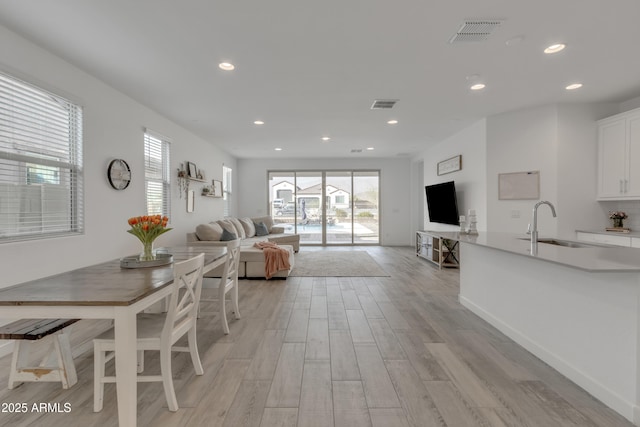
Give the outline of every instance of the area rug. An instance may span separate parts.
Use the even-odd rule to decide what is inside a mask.
[[[290,275],[294,277],[386,277],[389,276],[366,251],[312,251],[304,252],[304,248],[302,251],[295,255],[295,265]]]

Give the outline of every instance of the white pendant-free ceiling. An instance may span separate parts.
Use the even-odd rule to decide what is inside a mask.
[[[446,2],[430,0],[389,0],[300,2],[291,1],[125,0],[94,1],[78,0],[0,0],[0,24],[13,30],[238,157],[313,157],[388,156],[419,152],[484,117],[516,109],[552,103],[619,102],[640,95],[640,55],[636,55],[640,31],[640,1],[546,0],[523,2],[508,0],[463,0]],[[471,22],[496,22],[479,41],[450,43],[451,38]],[[391,109],[370,109],[375,100],[401,100]],[[469,75],[481,75],[485,90],[470,91]],[[549,56],[543,52],[547,46],[562,43],[568,48]],[[576,90],[566,90],[567,83],[580,82],[584,86]],[[233,64],[234,70],[219,69],[222,62]],[[331,135],[331,140],[322,144],[321,137]]]

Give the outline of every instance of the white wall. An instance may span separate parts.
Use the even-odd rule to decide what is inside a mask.
[[[498,174],[514,172],[533,171],[540,171],[540,200],[547,200],[556,205],[558,200],[557,191],[557,108],[553,106],[544,106],[492,116],[487,119],[487,179],[488,229],[492,231],[501,231],[519,233],[525,233],[531,218],[531,209],[538,200],[498,200]],[[538,216],[538,228],[542,235],[554,235],[558,232],[557,221],[553,218],[547,207],[542,206]]]
[[[575,231],[581,229],[592,229],[600,223],[602,228],[609,225],[606,207],[596,201],[597,179],[597,120],[612,114],[616,113],[616,104],[585,104],[580,105],[558,105],[558,197],[556,206],[558,210],[558,236],[563,238],[572,239],[576,238]]]
[[[539,208],[538,229],[541,234],[566,238],[575,238],[575,229],[591,229],[603,219],[603,207],[595,201],[597,168],[597,134],[596,121],[616,112],[616,104],[561,104],[526,109],[489,117],[487,129],[488,163],[488,181],[489,229],[493,231],[503,231],[519,233],[525,232],[532,219],[532,208],[539,200],[547,200],[555,205],[558,217],[554,219],[545,205]],[[497,177],[499,173],[540,170],[540,199],[536,200],[498,200],[498,190]]]
[[[381,175],[380,192],[381,244],[388,246],[410,245],[414,231],[411,225],[411,164],[409,158],[388,159],[374,158],[346,158],[338,159],[239,159],[237,163],[239,176],[235,191],[239,200],[238,215],[253,217],[267,214],[268,199],[267,170],[310,170],[314,171],[323,170],[380,170]]]
[[[145,213],[144,178],[143,128],[147,127],[171,139],[172,195],[171,231],[158,239],[158,245],[176,245],[185,243],[185,233],[192,230],[199,223],[222,216],[222,200],[196,196],[194,213],[186,214],[186,200],[179,197],[175,176],[179,163],[189,160],[205,171],[207,179],[222,179],[222,163],[235,168],[235,159],[209,142],[198,137],[77,68],[0,26],[0,69],[80,103],[84,108],[85,232],[82,236],[0,244],[1,276],[0,287],[6,286],[138,252],[142,245],[128,232],[127,218]],[[112,158],[124,158],[132,168],[132,183],[125,191],[112,190],[106,179],[106,167]]]
[[[459,227],[450,225],[433,223],[429,222],[424,186],[453,180],[455,183],[460,215],[466,215],[469,209],[475,209],[478,221],[477,228],[482,231],[487,230],[487,213],[486,196],[487,190],[486,175],[487,152],[486,137],[486,120],[482,119],[467,128],[427,150],[420,156],[424,164],[424,180],[420,195],[423,206],[424,218],[424,229],[458,231]],[[457,155],[462,155],[462,170],[439,176],[437,174],[437,163]]]
[[[424,161],[424,185],[452,180],[456,182],[461,215],[469,209],[477,209],[479,230],[525,233],[531,220],[533,206],[540,200],[548,200],[555,205],[558,217],[554,219],[546,206],[539,209],[538,224],[541,235],[550,235],[575,239],[575,230],[599,228],[607,226],[606,211],[617,208],[617,204],[603,204],[595,201],[596,194],[597,136],[596,121],[618,112],[619,104],[570,104],[541,106],[495,115],[482,120],[425,151],[415,159],[416,164]],[[536,200],[498,200],[498,173],[540,171],[540,198]],[[451,174],[436,176],[437,162],[462,153],[462,170]],[[455,230],[454,226],[428,223],[428,217],[425,222],[426,229]],[[630,211],[634,208],[626,204],[626,209]]]
[[[425,210],[426,206],[424,185],[424,160],[420,157],[412,160],[411,167],[411,222],[413,230],[423,230],[425,222]],[[416,241],[416,237],[413,233],[412,240],[412,244],[415,245]]]

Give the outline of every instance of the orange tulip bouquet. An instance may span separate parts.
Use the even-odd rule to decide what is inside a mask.
[[[128,224],[132,227],[127,232],[137,237],[143,243],[143,252],[140,256],[140,261],[147,261],[155,259],[155,255],[153,251],[153,241],[159,236],[171,230],[171,228],[167,228],[169,217],[158,215],[145,216],[132,217],[128,219]]]

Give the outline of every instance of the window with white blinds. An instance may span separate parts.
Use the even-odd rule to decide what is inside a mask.
[[[225,217],[230,216],[230,209],[232,190],[233,185],[232,180],[232,169],[229,167],[223,165],[223,201],[224,199],[223,213]]]
[[[23,240],[49,238],[84,233],[82,138],[82,108],[65,98],[0,72],[0,243]]]
[[[170,217],[170,142],[165,138],[160,135],[154,133],[147,129],[144,134],[145,174],[145,191],[147,207],[147,215],[161,215]]]

